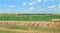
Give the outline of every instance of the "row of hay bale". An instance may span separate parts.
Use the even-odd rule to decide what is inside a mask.
[[[55,23],[47,21],[0,21],[0,24],[7,25],[14,25],[25,26],[29,26],[27,27],[31,26],[35,26],[40,27],[40,26],[45,27],[56,27],[54,28],[59,27],[60,29],[60,23]]]
[[[60,18],[54,18],[51,20],[52,24],[51,22],[50,26],[58,28],[56,27],[59,27],[60,29]]]
[[[23,25],[32,26],[33,25],[34,26],[38,26],[42,24],[42,25],[46,22],[36,21],[0,21],[0,24],[8,24],[19,25]]]
[[[48,26],[55,28],[60,28],[60,23],[52,23]]]
[[[54,18],[50,21],[56,23],[58,23],[56,22],[60,23],[60,17],[59,19],[55,18]]]

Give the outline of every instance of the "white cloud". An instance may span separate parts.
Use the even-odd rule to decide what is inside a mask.
[[[35,8],[34,7],[30,7],[29,10],[35,10]]]
[[[48,2],[49,0],[37,0],[36,2],[40,3],[41,2]],[[50,0],[50,1],[54,2],[52,1],[56,1],[54,0]]]
[[[36,0],[34,1],[30,0],[29,6],[30,4],[32,6],[41,2],[47,2],[49,0]]]
[[[37,0],[37,2],[41,2],[43,0]]]
[[[52,2],[54,1],[56,0],[52,0]]]
[[[55,8],[55,5],[51,6],[48,6],[48,8]]]
[[[42,0],[43,2],[47,2],[49,0]]]
[[[36,2],[30,2],[30,3],[28,4],[32,6],[36,4]]]
[[[4,4],[4,7],[7,8],[15,8],[16,6],[17,5],[12,5]]]
[[[1,11],[7,11],[5,12],[13,10],[15,11],[16,9],[16,5],[12,5],[4,4],[4,9]]]
[[[32,1],[34,0],[29,0]]]
[[[59,4],[60,6],[60,3],[58,3]]]
[[[8,5],[6,4],[3,5],[5,6],[3,7],[8,8]]]
[[[12,9],[10,10],[15,9],[16,11],[16,6],[14,5],[10,5],[6,8],[4,9]]]
[[[28,4],[25,2],[23,2],[23,6],[26,6]]]
[[[4,9],[4,11],[10,11],[10,9]]]
[[[11,11],[11,9],[4,9],[0,11],[2,12],[0,13],[6,13]]]
[[[42,8],[40,8],[40,10],[45,10]]]
[[[12,6],[8,6],[14,8],[17,6],[14,5],[10,5]]]
[[[57,7],[60,8],[60,5]]]
[[[58,8],[60,8],[60,3],[58,3]]]
[[[29,0],[32,1],[28,4],[32,6],[36,4],[41,2],[43,0],[34,0],[36,1]]]

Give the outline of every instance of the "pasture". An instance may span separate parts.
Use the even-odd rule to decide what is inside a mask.
[[[48,15],[43,14],[45,15],[37,14],[39,15],[33,14],[34,15],[30,14],[0,14],[0,33],[60,33],[60,23],[53,23],[50,21],[54,18],[60,18],[60,15],[52,15],[46,14]]]
[[[38,14],[39,15],[31,14],[0,14],[0,21],[3,21],[1,20],[6,21],[51,21],[51,19],[56,18],[60,18],[60,15],[49,15],[51,14],[46,15],[42,15]]]

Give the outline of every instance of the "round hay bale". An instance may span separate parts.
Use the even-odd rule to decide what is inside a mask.
[[[39,22],[35,22],[34,25],[35,26],[39,27],[37,26],[39,26]]]
[[[60,22],[60,19],[54,19],[56,18],[52,19],[51,21],[56,23],[59,22]]]
[[[34,26],[34,22],[31,22],[29,26]]]

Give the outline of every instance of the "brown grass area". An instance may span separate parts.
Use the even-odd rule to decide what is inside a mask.
[[[46,28],[44,27],[53,28],[59,28],[60,30],[60,23],[53,23],[49,21],[0,21],[0,25],[13,25],[21,26],[32,27],[30,26],[37,27],[43,27]],[[0,26],[0,30],[12,31],[20,33],[21,32],[22,33],[26,32],[24,33],[56,33],[54,32],[49,32],[48,30],[43,32],[44,31],[38,30],[32,30],[34,29],[30,30],[25,30],[15,29],[11,29],[4,27],[2,27]]]

